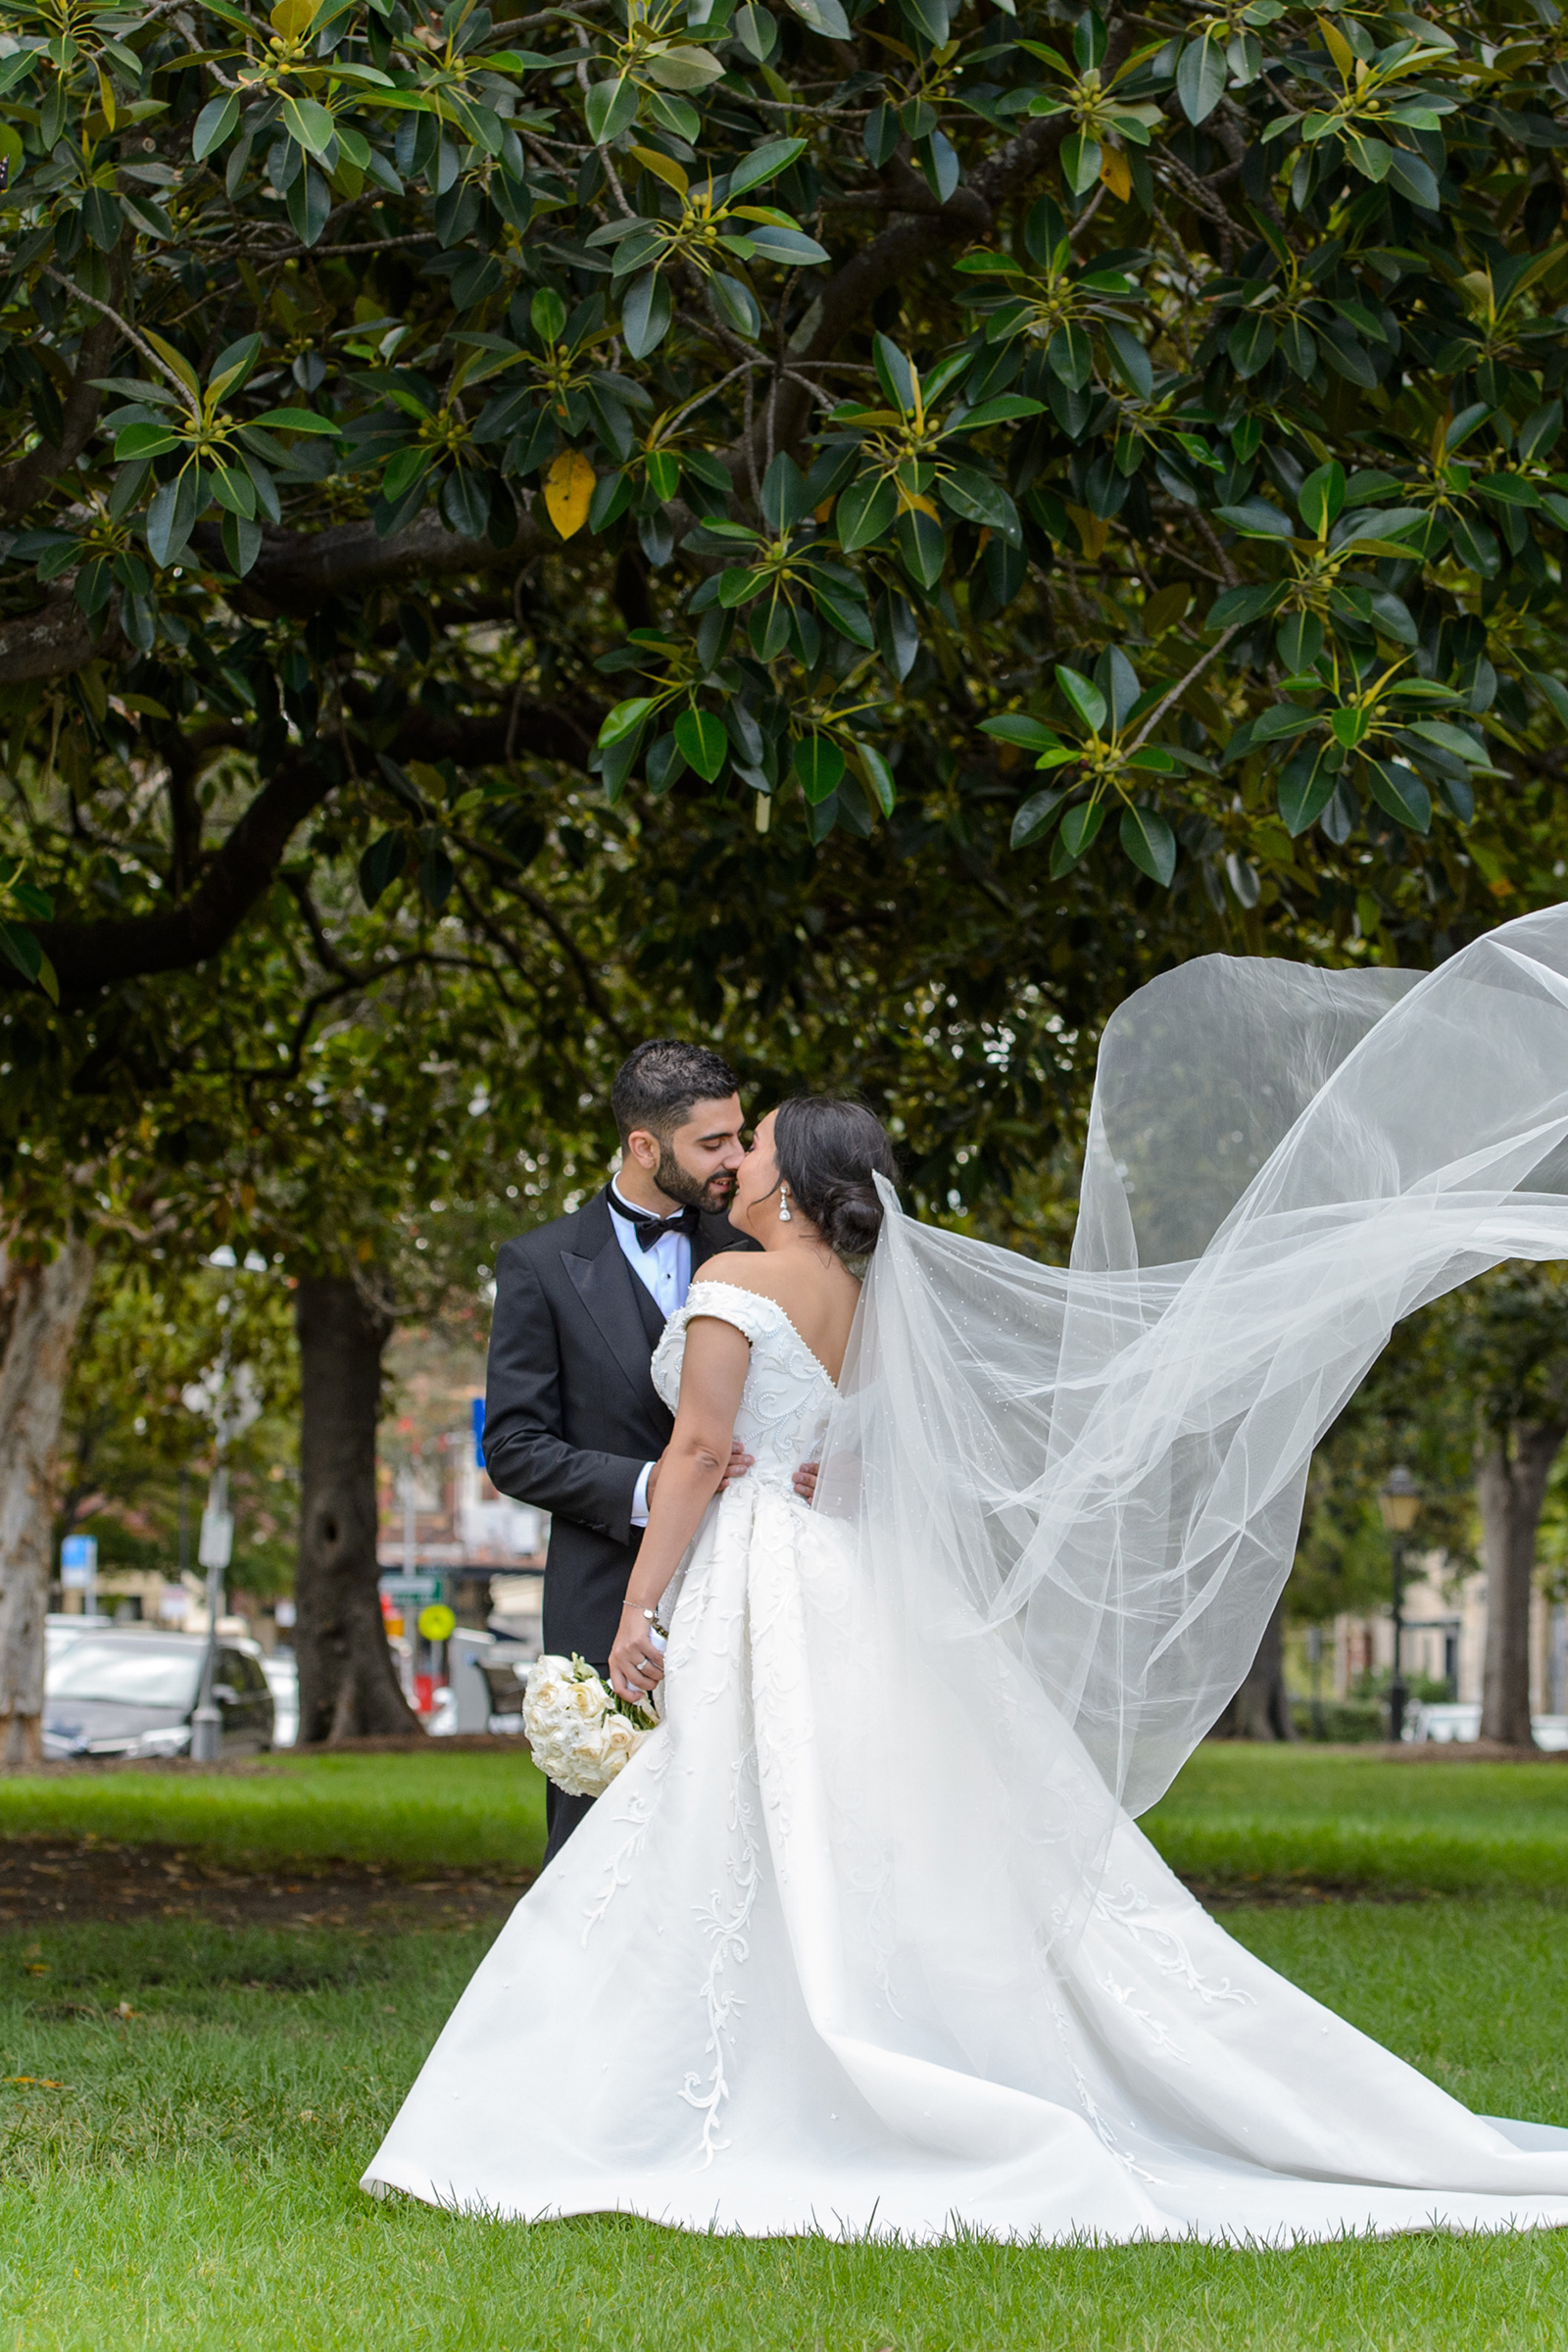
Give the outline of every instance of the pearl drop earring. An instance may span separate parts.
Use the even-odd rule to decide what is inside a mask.
[[[781,1181],[779,1189],[780,1195],[780,1205],[778,1221],[782,1223],[793,1222],[793,1216],[788,1203],[788,1186]]]

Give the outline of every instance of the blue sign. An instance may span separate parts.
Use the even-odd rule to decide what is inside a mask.
[[[483,1396],[475,1396],[471,1400],[471,1413],[475,1466],[482,1469],[486,1467],[482,1447],[482,1440],[485,1422],[485,1399]]]
[[[86,1590],[92,1586],[96,1574],[97,1543],[95,1537],[72,1536],[63,1539],[61,1550],[62,1585],[68,1590]]]

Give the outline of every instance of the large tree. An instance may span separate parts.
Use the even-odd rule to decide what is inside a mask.
[[[1260,945],[1273,918],[1429,945],[1488,921],[1513,886],[1517,798],[1568,702],[1556,681],[1561,327],[1556,35],[1484,7],[1460,24],[1258,4],[1222,14],[953,15],[944,0],[801,0],[784,13],[701,0],[502,19],[464,4],[100,7],[10,0],[5,391],[11,446],[0,501],[12,538],[0,656],[24,801],[8,817],[58,910],[32,927],[69,1000],[207,958],[261,898],[308,818],[362,852],[368,896],[407,871],[437,905],[464,891],[525,904],[527,864],[569,789],[702,832],[726,794],[752,809],[785,859],[901,809],[942,858],[1016,851],[1056,879],[1123,856],[1158,889],[1199,885]]]
[[[559,958],[595,1024],[680,999],[707,1022],[756,1015],[759,1075],[792,1075],[802,1031],[902,1084],[923,1198],[958,1209],[1054,1148],[1104,1012],[1150,968],[1206,944],[1420,961],[1558,886],[1541,847],[1557,800],[1561,415],[1557,36],[1483,7],[1459,24],[1258,4],[1209,16],[951,12],[945,0],[600,3],[496,23],[488,9],[280,0],[275,8],[0,1],[7,26],[0,477],[0,677],[10,792],[0,810],[4,1053],[77,1101],[169,1061],[172,980],[215,963],[227,944],[354,868],[365,903],[422,934],[386,955],[480,947],[504,978]],[[278,1047],[298,1058],[342,952],[329,925]],[[13,1262],[33,1253],[18,1151],[0,1162]],[[58,988],[58,1019],[19,992]]]

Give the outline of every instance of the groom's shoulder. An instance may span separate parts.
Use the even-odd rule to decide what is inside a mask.
[[[713,1215],[704,1214],[700,1220],[700,1227],[710,1254],[736,1252],[760,1253],[760,1245],[750,1236],[740,1233],[724,1213]]]
[[[602,1198],[597,1191],[589,1200],[563,1214],[517,1234],[502,1245],[497,1259],[498,1275],[510,1265],[528,1264],[538,1267],[558,1260],[561,1252],[571,1251],[581,1244],[586,1226],[592,1223],[592,1212]]]

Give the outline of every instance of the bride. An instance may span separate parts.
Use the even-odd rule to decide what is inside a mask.
[[[902,1216],[887,1137],[865,1109],[822,1099],[787,1102],[759,1125],[730,1214],[763,1248],[697,1280],[653,1361],[676,1423],[611,1663],[618,1690],[662,1693],[663,1719],[520,1904],[465,1993],[364,2180],[456,2209],[522,2219],[616,2209],[692,2230],[1020,2236],[1311,2238],[1435,2227],[1496,2229],[1568,2224],[1568,2131],[1480,2118],[1236,1946],[1169,1874],[1132,1819],[1160,1793],[1243,1677],[1290,1565],[1310,1451],[1403,1313],[1503,1258],[1568,1256],[1568,909],[1506,925],[1428,976],[1206,958],[1157,980],[1120,1008],[1102,1041],[1072,1267],[1049,1269]],[[797,1462],[821,1458],[813,1507],[791,1492]],[[756,1468],[719,1493],[733,1434]]]

